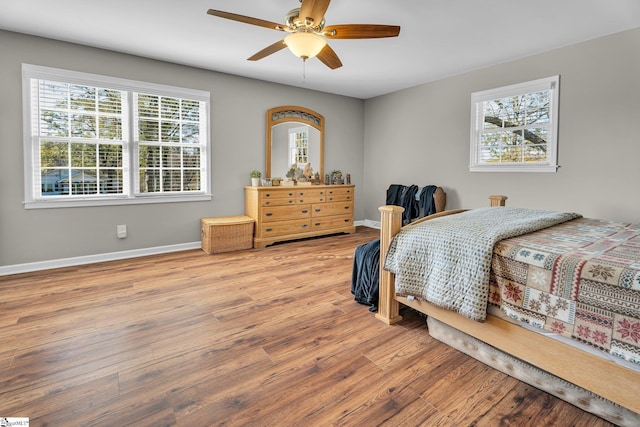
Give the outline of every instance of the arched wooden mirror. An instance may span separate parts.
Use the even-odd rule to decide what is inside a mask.
[[[318,172],[322,180],[324,173],[324,117],[315,111],[303,107],[293,106],[281,106],[267,110],[266,121],[266,161],[265,178],[280,177],[284,178],[294,162],[304,168],[305,163],[310,163],[314,173]]]

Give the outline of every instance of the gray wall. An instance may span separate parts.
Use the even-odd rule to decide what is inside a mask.
[[[0,225],[0,266],[12,265],[195,242],[200,240],[199,218],[210,216],[235,215],[244,213],[243,185],[250,185],[249,172],[254,169],[265,170],[265,115],[267,109],[281,105],[298,105],[313,109],[326,117],[325,171],[337,168],[350,172],[356,186],[363,182],[363,142],[364,102],[360,100],[269,83],[92,48],[9,32],[0,31],[0,89],[3,99],[0,105]],[[24,210],[22,203],[24,199],[21,76],[21,63],[32,64],[210,91],[211,95],[212,189],[212,202],[174,203],[120,206]],[[116,224],[128,224],[129,237],[120,241],[116,236]],[[364,218],[363,202],[357,196],[354,217]]]
[[[352,182],[357,184],[355,218],[377,221],[387,186],[393,183],[444,186],[448,195],[448,208],[470,208],[486,206],[489,194],[506,194],[512,206],[576,211],[590,217],[640,222],[640,138],[636,129],[640,119],[640,28],[476,71],[364,101],[284,86],[14,33],[0,31],[0,91],[4,98],[0,107],[0,266],[195,242],[199,240],[199,217],[241,214],[244,209],[243,186],[249,184],[248,172],[254,168],[264,169],[265,111],[277,105],[300,105],[317,111],[326,118],[325,172],[338,169],[352,174]],[[212,135],[213,201],[207,202],[64,209],[23,210],[21,70],[22,62],[212,91]],[[560,75],[559,171],[555,173],[469,173],[470,93],[556,74]],[[121,240],[116,239],[115,224],[128,224],[129,238]]]
[[[535,208],[574,211],[589,217],[635,222],[640,222],[640,135],[640,29],[625,32],[449,78],[365,101],[365,186],[358,196],[365,199],[365,219],[379,220],[378,206],[385,203],[385,189],[393,183],[443,186],[448,193],[447,208],[474,208],[488,205],[487,196],[491,194],[507,194],[509,205]],[[560,96],[558,156],[560,167],[557,173],[469,173],[470,95],[474,92],[550,76],[560,74]]]

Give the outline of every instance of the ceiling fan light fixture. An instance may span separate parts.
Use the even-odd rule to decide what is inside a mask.
[[[327,43],[325,38],[315,33],[302,31],[298,31],[290,34],[284,38],[284,42],[294,55],[305,60],[314,57],[325,47]]]

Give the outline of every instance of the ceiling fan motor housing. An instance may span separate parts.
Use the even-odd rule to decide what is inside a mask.
[[[294,31],[303,30],[307,31],[320,32],[322,31],[325,25],[325,21],[324,16],[319,25],[315,25],[312,19],[306,19],[300,17],[300,8],[296,8],[289,11],[286,15],[285,21],[287,26]]]

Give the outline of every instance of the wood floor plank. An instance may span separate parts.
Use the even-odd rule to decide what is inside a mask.
[[[29,416],[32,426],[77,425],[196,426],[304,426],[525,425],[611,425],[598,418],[501,373],[429,337],[424,318],[409,309],[404,312],[404,320],[391,327],[377,320],[367,307],[356,303],[350,291],[354,247],[379,237],[379,231],[358,226],[358,233],[276,244],[266,248],[210,255],[196,250],[1,277],[0,290],[0,416]]]
[[[488,426],[490,425],[482,420],[486,419],[499,420],[501,425],[519,426],[526,425],[559,425],[558,423],[569,425],[583,425],[562,416],[558,417],[559,411],[553,411],[553,406],[547,394],[520,382],[517,382],[512,389],[501,398],[500,402],[494,405],[485,412],[474,417],[473,414],[465,414],[465,423]],[[522,404],[527,399],[534,399],[542,404],[531,407]]]
[[[27,417],[37,425],[41,423],[51,423],[55,420],[72,419],[74,412],[83,407],[99,406],[118,397],[118,381],[116,373],[108,376],[75,384],[43,384],[39,387],[28,387],[30,390],[22,390],[19,396],[15,395],[3,396],[2,403],[2,410],[18,416]]]

